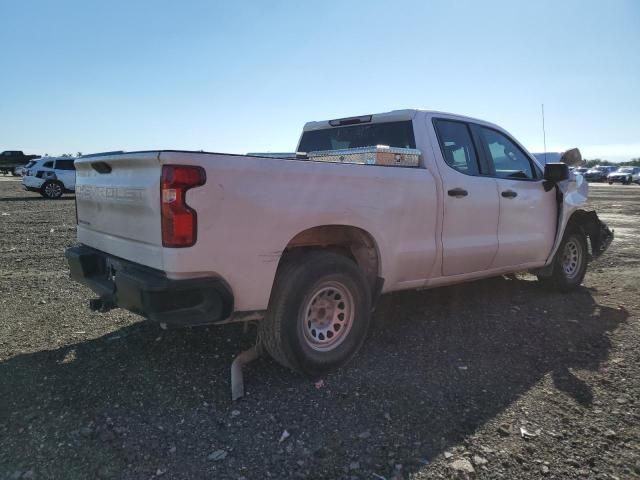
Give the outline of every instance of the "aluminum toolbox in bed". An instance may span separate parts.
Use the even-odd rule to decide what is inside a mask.
[[[338,163],[350,163],[372,165],[410,167],[418,167],[419,163],[420,151],[416,149],[391,147],[383,145],[355,148],[350,149],[332,150],[308,152],[308,158],[312,161],[318,161]]]

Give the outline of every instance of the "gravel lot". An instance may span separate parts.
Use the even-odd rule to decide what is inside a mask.
[[[315,384],[264,358],[250,365],[245,376],[249,396],[236,403],[230,401],[229,367],[233,357],[252,344],[256,329],[230,326],[164,332],[126,312],[90,313],[87,307],[91,292],[69,281],[63,251],[75,241],[74,197],[51,202],[21,191],[19,181],[2,178],[0,188],[0,479],[34,478],[83,479],[218,478],[222,479],[303,478],[333,479],[448,478],[573,478],[622,479],[640,476],[640,316],[639,186],[592,186],[592,204],[617,233],[608,254],[591,266],[583,288],[569,296],[545,292],[530,275],[495,279],[435,290],[392,295],[384,324],[349,366]]]

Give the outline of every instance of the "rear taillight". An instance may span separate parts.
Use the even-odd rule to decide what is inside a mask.
[[[190,247],[196,243],[197,235],[197,216],[195,211],[186,204],[186,193],[189,189],[203,185],[206,181],[206,175],[203,168],[195,166],[171,165],[164,165],[162,169],[161,184],[162,237],[163,247]]]

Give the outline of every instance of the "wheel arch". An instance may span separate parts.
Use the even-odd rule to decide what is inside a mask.
[[[320,225],[308,228],[298,233],[291,238],[284,249],[278,265],[278,271],[289,260],[298,258],[308,251],[322,249],[336,252],[351,258],[364,272],[373,294],[377,296],[382,289],[381,266],[381,259],[379,246],[372,234],[361,228],[351,225],[330,224],[326,225]]]
[[[613,237],[613,234],[599,218],[594,210],[576,209],[570,216],[565,225],[561,238],[563,238],[567,231],[577,230],[587,237],[591,252],[591,257],[597,257],[607,248]],[[557,249],[555,245],[554,252],[554,256]]]

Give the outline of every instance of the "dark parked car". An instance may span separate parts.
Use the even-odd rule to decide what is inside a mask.
[[[17,169],[26,165],[32,159],[40,158],[40,155],[26,155],[21,151],[3,151],[0,155],[0,172],[5,174],[10,173],[14,175],[18,174]]]
[[[590,182],[602,182],[606,181],[609,174],[618,169],[618,167],[614,166],[596,166],[587,171],[584,175],[585,179]]]

